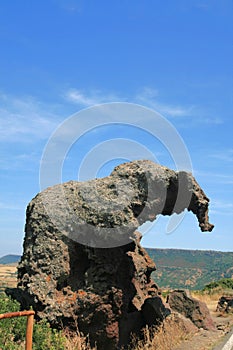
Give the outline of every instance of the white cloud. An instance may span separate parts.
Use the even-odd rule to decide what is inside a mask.
[[[177,117],[189,116],[192,114],[193,110],[193,106],[187,107],[180,106],[176,106],[168,104],[160,103],[158,100],[158,90],[153,89],[148,87],[144,87],[139,94],[136,95],[135,100],[147,105],[148,106],[153,108],[161,113],[164,113],[170,116]]]
[[[3,210],[22,210],[22,206],[18,205],[18,206],[13,204],[0,202],[0,209]]]
[[[98,90],[93,90],[88,94],[87,94],[80,90],[76,89],[70,89],[65,93],[64,97],[69,101],[78,104],[82,106],[90,106],[102,103],[111,102],[115,102],[122,101],[122,99],[116,95],[114,94],[104,94],[102,91]]]
[[[92,106],[98,104],[110,102],[125,102],[141,104],[145,106],[153,109],[157,111],[161,114],[167,117],[180,117],[179,120],[181,124],[182,122],[184,127],[190,126],[190,122],[194,126],[197,124],[222,124],[222,119],[218,117],[212,116],[211,117],[204,111],[202,107],[193,105],[189,106],[179,105],[174,105],[167,103],[163,103],[159,101],[159,90],[149,87],[144,87],[140,92],[136,94],[131,96],[121,97],[119,95],[112,93],[105,93],[100,90],[91,90],[87,92],[82,91],[84,90],[72,88],[65,92],[63,97],[68,101],[85,107]],[[187,117],[189,121],[189,124],[187,124]]]
[[[56,3],[64,10],[68,12],[74,13],[73,12],[77,13],[81,13],[82,12],[84,3],[83,0],[55,0],[55,4]]]
[[[208,10],[209,9],[209,5],[211,5],[206,2],[200,2],[196,4],[194,4],[194,8],[195,7],[201,10]]]
[[[228,215],[232,215],[233,213],[233,203],[217,199],[213,199],[211,202],[210,214],[215,214]]]
[[[212,116],[210,117],[208,113],[204,111],[203,107],[193,105],[189,106],[179,105],[172,105],[168,103],[161,103],[159,100],[159,94],[158,90],[148,87],[144,87],[135,97],[136,102],[140,102],[147,106],[152,108],[168,117],[180,117],[179,120],[181,122],[185,122],[183,125],[185,127],[195,126],[197,124],[222,124],[223,120],[219,117]],[[187,124],[186,118],[188,117],[189,123]]]
[[[17,154],[18,150],[17,149],[13,151],[16,153],[11,152],[10,154],[7,152],[1,156],[0,161],[0,169],[3,170],[16,170],[33,171],[36,165],[37,167],[38,165],[41,157],[40,152],[36,153],[37,152],[31,152],[27,149],[24,150],[25,152],[28,151],[28,153],[21,153]]]
[[[29,142],[37,140],[45,140],[55,129],[63,119],[59,114],[56,114],[57,106],[42,103],[31,96],[17,97],[4,94],[0,94],[0,142]],[[144,87],[140,93],[130,97],[123,98],[116,94],[112,93],[105,93],[100,90],[91,90],[88,94],[79,89],[69,89],[64,95],[66,101],[71,102],[82,107],[86,107],[109,102],[132,102],[139,103],[152,108],[169,117],[179,117],[180,122],[185,121],[184,128],[187,124],[186,117],[191,117],[188,122],[199,123],[219,123],[222,121],[217,118],[196,118],[195,113],[197,107],[191,106],[185,107],[185,106],[165,104],[158,101],[158,90],[148,87]],[[232,157],[232,154],[227,157]]]
[[[97,104],[109,102],[132,102],[139,103],[152,108],[160,112],[160,113],[164,113],[170,116],[178,117],[188,116],[192,114],[193,107],[174,106],[167,104],[163,104],[158,101],[158,90],[148,87],[144,87],[141,92],[130,98],[129,96],[124,98],[120,97],[114,93],[106,94],[99,90],[92,90],[88,93],[84,93],[82,90],[76,89],[71,89],[66,92],[64,96],[67,100],[80,105],[85,106],[91,106]]]
[[[228,162],[233,162],[233,149],[226,149],[228,150],[220,151],[216,152],[210,155],[210,157],[214,158],[221,161]]]
[[[228,202],[221,200],[217,199],[213,199],[215,200],[212,200],[212,203],[213,207],[218,208],[226,209],[230,209],[233,210],[233,203]]]
[[[60,118],[55,113],[50,106],[44,105],[34,98],[28,96],[20,98],[2,94],[0,94],[0,141],[5,142],[19,141],[22,142],[35,141],[35,139],[46,139],[58,124]]]
[[[225,185],[232,184],[233,184],[233,179],[232,175],[222,174],[223,173],[210,172],[206,171],[208,172],[196,170],[194,172],[194,176],[197,177],[203,177],[208,179],[208,182],[212,182]]]

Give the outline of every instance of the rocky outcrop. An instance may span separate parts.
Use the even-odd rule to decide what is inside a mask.
[[[150,279],[151,272],[155,270],[155,265],[140,244],[140,235],[135,231],[143,222],[155,220],[158,214],[169,215],[175,212],[179,213],[186,208],[196,214],[201,231],[212,230],[213,226],[208,222],[208,199],[191,174],[183,172],[178,173],[149,161],[136,161],[117,166],[110,176],[81,183],[73,181],[51,187],[38,194],[28,205],[25,230],[24,251],[18,269],[18,288],[8,292],[20,301],[23,308],[33,307],[37,314],[37,318],[46,318],[54,327],[66,326],[74,330],[78,329],[85,334],[89,334],[92,343],[97,342],[99,349],[115,349],[122,344],[127,344],[131,332],[138,332],[146,324],[159,323],[169,312],[160,299],[157,285]]]
[[[217,306],[216,311],[227,313],[233,313],[233,297],[232,295],[230,296],[222,296],[219,300]]]
[[[63,184],[56,185],[43,191],[32,200],[28,207],[27,212],[26,240],[30,239],[29,230],[55,233],[59,232],[71,239],[82,244],[99,248],[106,248],[124,245],[130,242],[133,232],[141,225],[147,221],[154,221],[159,214],[168,215],[175,213],[180,213],[186,209],[193,212],[197,217],[201,231],[211,231],[213,227],[208,221],[208,199],[191,174],[184,172],[177,172],[149,161],[137,161],[126,163],[116,167],[109,177],[82,182],[71,181]]]
[[[163,304],[162,299],[158,296],[154,296],[156,297],[151,297],[146,299],[143,304],[141,310],[142,310],[142,314],[144,318],[146,324],[149,326],[155,325],[161,323],[167,316],[171,314],[171,310]]]
[[[140,235],[136,231],[133,242],[123,246],[112,248],[91,248],[72,241],[63,236],[47,237],[31,244],[25,252],[27,259],[22,259],[19,268],[19,279],[18,288],[10,291],[14,297],[21,302],[23,308],[33,307],[37,312],[37,318],[45,318],[55,327],[68,327],[74,331],[78,325],[79,331],[90,335],[91,344],[97,342],[99,349],[116,349],[119,344],[123,345],[128,343],[131,332],[138,333],[147,322],[141,310],[147,299],[157,296],[160,306],[157,311],[157,325],[168,314],[158,294],[159,288],[150,277],[151,272],[155,270],[155,264],[140,245]]]
[[[210,314],[209,310],[204,302],[202,302],[187,295],[187,293],[183,290],[176,290],[168,294],[167,301],[172,310],[178,312],[187,318],[191,320],[196,327],[201,328],[208,330],[216,330],[215,326]]]
[[[170,317],[174,320],[176,324],[180,325],[180,327],[184,332],[186,335],[193,334],[197,333],[199,330],[197,326],[188,318],[187,318],[181,314],[173,310]],[[168,318],[166,318],[165,322],[166,322]]]

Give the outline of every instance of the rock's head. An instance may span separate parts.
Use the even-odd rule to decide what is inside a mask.
[[[184,172],[176,172],[147,160],[126,163],[116,167],[110,176],[85,182],[72,181],[51,187],[38,194],[28,205],[25,231],[24,250],[18,271],[18,290],[10,292],[21,302],[22,307],[33,306],[39,318],[47,318],[50,323],[56,326],[66,325],[73,329],[78,325],[80,331],[90,334],[91,341],[97,341],[100,349],[116,349],[119,344],[128,343],[130,332],[138,332],[147,322],[146,311],[149,305],[158,306],[158,310],[154,310],[153,322],[158,323],[169,313],[158,299],[158,287],[149,276],[156,266],[141,246],[139,234],[135,231],[143,222],[155,220],[158,214],[167,215],[181,212],[186,209],[191,210],[197,217],[201,229],[205,231],[213,228],[208,219],[208,199],[191,174]],[[152,304],[144,301],[149,298],[155,298]]]

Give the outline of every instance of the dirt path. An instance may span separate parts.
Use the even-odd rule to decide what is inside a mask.
[[[233,327],[232,330],[224,339],[223,342],[222,342],[213,349],[215,350],[229,350],[233,349]]]
[[[216,331],[208,331],[201,329],[190,339],[183,342],[177,347],[172,350],[214,350],[219,344],[223,342],[224,338],[233,330],[233,315],[223,316],[223,315],[211,312],[214,321],[217,329]],[[222,348],[220,346],[219,350]]]

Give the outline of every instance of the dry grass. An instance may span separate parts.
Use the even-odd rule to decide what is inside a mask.
[[[219,300],[223,295],[228,295],[229,293],[229,291],[221,290],[216,290],[211,293],[205,292],[200,292],[196,291],[191,293],[192,297],[197,299],[205,303],[210,311],[212,313],[216,312],[216,308]]]
[[[11,287],[16,287],[17,281],[17,266],[12,264],[13,265],[0,265],[0,288]]]
[[[212,312],[216,311],[216,309],[218,301],[223,294],[223,293],[218,292],[211,294],[206,293],[192,292],[191,294],[193,298],[197,299],[205,303],[210,311]]]
[[[158,329],[146,327],[143,332],[142,339],[139,340],[135,335],[132,340],[132,345],[128,346],[128,350],[172,350],[176,346],[180,344],[184,339],[187,339],[187,334],[184,328],[180,322],[174,317],[169,317]],[[68,350],[97,350],[97,347],[91,347],[88,337],[84,337],[82,334],[73,335],[67,331],[64,334],[66,338],[65,349]]]
[[[199,291],[192,292],[192,296],[197,299],[205,303],[209,309],[211,316],[215,319],[216,323],[217,318],[227,319],[229,324],[233,327],[233,314],[229,314],[223,311],[216,311],[219,299],[224,295],[232,295],[232,291],[226,290],[220,289],[222,290],[217,290],[210,293],[206,292],[197,292]]]
[[[187,339],[187,334],[181,323],[176,319],[171,317],[165,321],[158,329],[154,329],[145,328],[143,336],[143,340],[134,339],[131,347],[129,348],[132,350],[171,350],[185,339]]]
[[[71,335],[73,334],[68,331],[65,331],[64,334],[66,338],[65,347],[66,350],[97,350],[97,347],[91,347],[88,337],[86,337],[79,333],[76,335]]]
[[[206,302],[210,302],[218,300],[223,294],[223,291],[218,291],[214,293],[207,293],[196,291],[191,291],[191,296],[201,301]]]

